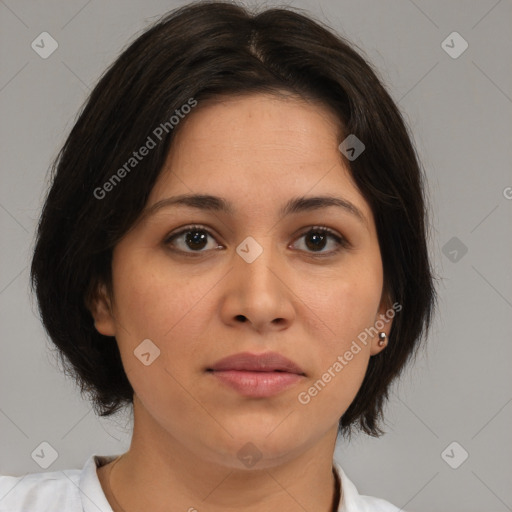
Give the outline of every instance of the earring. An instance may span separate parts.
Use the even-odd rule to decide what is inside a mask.
[[[386,340],[387,336],[384,332],[380,332],[379,335],[379,339],[378,344],[380,347],[384,347],[386,344]]]

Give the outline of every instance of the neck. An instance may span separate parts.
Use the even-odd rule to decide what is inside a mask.
[[[286,461],[274,464],[267,463],[262,469],[241,469],[202,458],[166,433],[164,443],[157,430],[148,427],[138,429],[136,421],[130,449],[116,462],[114,470],[108,476],[108,467],[99,477],[114,512],[137,512],[141,510],[151,510],[155,512],[167,512],[172,504],[172,510],[222,512],[230,508],[246,512],[268,512],[278,510],[285,512],[304,510],[311,512],[329,512],[337,510],[339,499],[336,482],[332,469],[332,461],[337,431],[331,432],[311,448]]]

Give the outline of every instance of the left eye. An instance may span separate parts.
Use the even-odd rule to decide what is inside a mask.
[[[347,248],[349,245],[346,239],[325,227],[311,227],[298,238],[301,239],[305,237],[305,244],[308,249],[313,249],[312,253],[320,253],[320,255],[327,255],[337,253],[342,248]],[[329,239],[334,240],[335,244],[335,248],[327,251],[323,251]]]
[[[305,238],[304,245],[307,249],[299,249],[308,252],[324,254],[332,254],[337,252],[343,247],[348,247],[348,243],[346,239],[325,227],[313,227],[301,234],[298,240]],[[179,251],[190,254],[195,253],[206,252],[208,242],[208,238],[215,240],[209,231],[205,228],[201,226],[190,226],[177,233],[170,235],[165,241],[165,245],[171,245]],[[333,240],[336,247],[327,251],[323,251],[327,245],[329,240]],[[208,250],[213,250],[222,247],[218,244],[214,244]]]

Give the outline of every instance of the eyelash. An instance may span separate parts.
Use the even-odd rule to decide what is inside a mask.
[[[349,249],[351,246],[347,239],[328,228],[323,226],[313,226],[308,228],[299,235],[297,240],[306,235],[312,233],[316,233],[328,236],[335,240],[338,245],[337,249],[325,252],[311,252],[307,251],[308,255],[319,258],[332,256],[338,253],[343,249]],[[178,232],[169,234],[164,241],[164,245],[170,245],[173,240],[186,233],[194,231],[203,231],[210,237],[214,238],[210,231],[206,227],[199,225],[191,225],[184,228]],[[197,251],[181,251],[183,250],[173,248],[172,250],[180,253],[186,256],[197,257],[208,251],[201,250]]]

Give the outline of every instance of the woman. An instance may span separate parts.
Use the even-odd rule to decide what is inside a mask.
[[[271,9],[254,15],[231,3],[194,3],[168,14],[127,48],[97,84],[55,162],[53,179],[40,220],[31,274],[45,328],[80,386],[103,417],[114,413],[125,405],[133,405],[134,425],[130,450],[117,457],[90,456],[83,469],[0,478],[0,510],[204,511],[395,511],[399,509],[382,499],[360,495],[333,457],[336,440],[358,430],[377,437],[390,384],[398,376],[428,331],[436,299],[426,240],[426,213],[421,170],[401,115],[367,62],[344,40],[308,17],[289,10]]]

